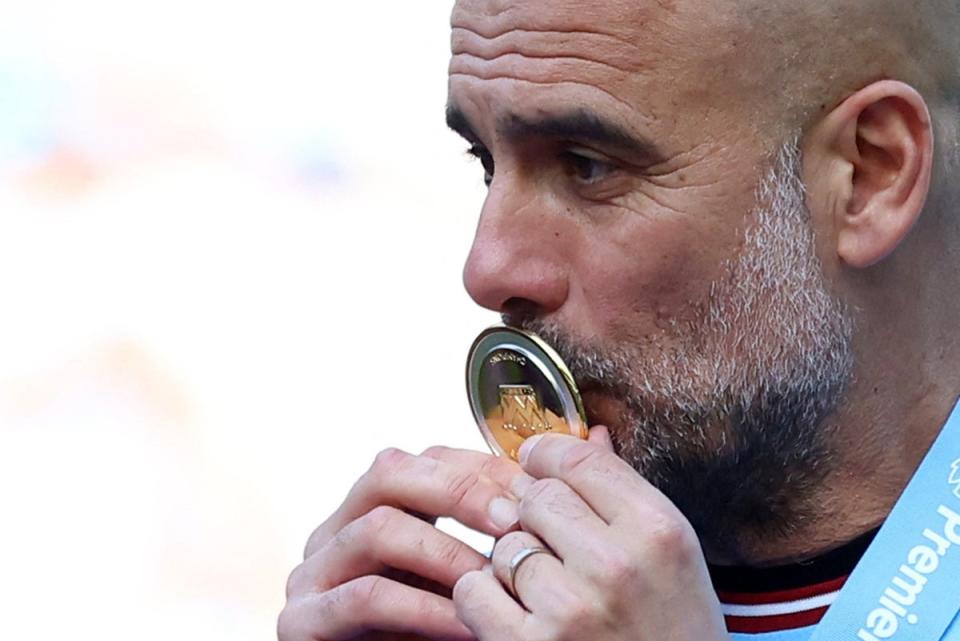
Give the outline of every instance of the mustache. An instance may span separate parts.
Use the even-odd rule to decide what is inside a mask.
[[[550,346],[559,356],[572,375],[578,389],[582,393],[590,391],[599,391],[617,397],[627,397],[630,377],[624,356],[590,344],[574,337],[573,333],[566,330],[554,322],[528,315],[524,316],[503,314],[502,320],[507,325],[534,334]]]

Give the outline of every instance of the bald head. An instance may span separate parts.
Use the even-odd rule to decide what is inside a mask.
[[[736,16],[735,22],[751,42],[750,58],[771,95],[777,97],[772,106],[787,110],[791,117],[786,125],[807,124],[824,110],[832,109],[844,98],[874,81],[889,78],[901,80],[915,87],[935,109],[945,107],[957,108],[960,100],[960,4],[952,0],[920,0],[916,2],[897,0],[829,0],[813,3],[798,3],[787,0],[760,0],[749,2],[728,2],[730,9]]]

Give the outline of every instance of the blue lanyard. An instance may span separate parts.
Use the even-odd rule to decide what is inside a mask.
[[[866,553],[847,581],[838,597],[814,632],[811,641],[939,641],[960,611],[960,404],[958,404],[935,442]]]

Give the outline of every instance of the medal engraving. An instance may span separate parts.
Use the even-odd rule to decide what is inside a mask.
[[[506,362],[512,362],[522,366],[527,366],[527,359],[520,355],[507,351],[502,351],[493,354],[490,358],[488,362],[491,365]]]
[[[499,385],[500,406],[503,419],[503,428],[516,433],[523,438],[528,438],[536,434],[552,430],[545,412],[533,387],[528,385]]]

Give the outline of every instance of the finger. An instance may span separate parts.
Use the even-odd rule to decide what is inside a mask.
[[[430,638],[457,641],[468,641],[475,637],[458,618],[454,603],[449,599],[378,576],[364,576],[326,592],[309,594],[288,602],[278,621],[278,635],[281,641],[340,641],[354,638],[368,631],[377,631],[419,635]]]
[[[569,565],[571,561],[577,566],[583,562],[584,553],[610,543],[610,528],[577,493],[562,480],[551,478],[538,480],[523,497],[520,504],[520,522],[524,530],[538,536]]]
[[[590,427],[588,441],[594,443],[611,452],[615,452],[614,445],[607,426],[598,425],[591,428]]]
[[[414,456],[396,449],[388,449],[377,456],[373,465],[356,483],[339,509],[313,532],[306,547],[305,557],[311,555],[346,525],[380,504],[418,512],[431,516],[450,516],[471,528],[496,536],[508,531],[514,524],[497,525],[487,510],[494,497],[513,499],[504,488],[490,478],[469,467],[458,467],[434,458]]]
[[[619,519],[634,522],[658,515],[677,511],[669,500],[619,457],[595,444],[568,436],[556,435],[543,435],[530,438],[521,446],[520,455],[522,467],[535,478],[555,478],[563,481],[579,494],[599,517],[611,524]]]
[[[476,451],[450,448],[442,446],[433,446],[424,451],[422,455],[448,463],[460,469],[473,469],[479,474],[488,477],[505,488],[510,488],[518,476],[528,476],[516,462],[506,457],[500,457]]]
[[[506,457],[499,457],[475,451],[448,448],[441,446],[434,446],[425,451],[423,455],[447,462],[455,466],[467,469],[478,469],[480,474],[487,476],[507,489],[514,497],[519,498],[537,480],[522,470],[518,463]]]
[[[576,600],[576,590],[572,583],[572,578],[564,567],[564,563],[551,552],[544,552],[527,556],[515,570],[513,580],[513,586],[516,590],[516,596],[527,610],[544,618],[552,618],[553,613],[573,604]],[[547,546],[539,538],[529,533],[520,531],[511,533],[500,539],[494,549],[492,560],[494,575],[509,592],[511,588],[511,567],[517,554],[526,548],[541,548]]]
[[[464,543],[423,521],[394,508],[380,506],[346,526],[325,545],[304,561],[291,575],[287,594],[299,594],[311,591],[324,591],[364,575],[381,573],[390,568],[411,573],[450,588],[464,573],[483,568],[488,562],[486,558]]]
[[[453,592],[453,599],[458,617],[472,632],[479,641],[492,641],[519,640],[533,637],[525,632],[529,624],[529,615],[504,589],[489,566],[485,570],[467,573],[457,583]]]

